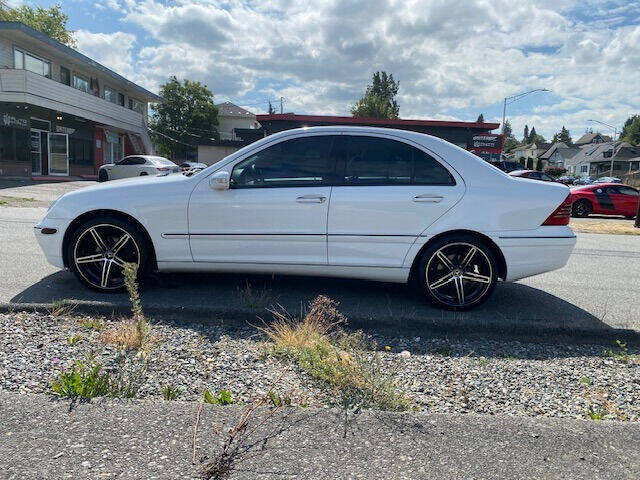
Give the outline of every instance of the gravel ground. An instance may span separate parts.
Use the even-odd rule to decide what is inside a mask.
[[[603,356],[603,347],[595,345],[562,345],[433,338],[375,337],[380,348],[383,362],[396,376],[399,387],[418,410],[434,413],[465,413],[586,418],[589,405],[612,420],[640,421],[640,362],[633,356],[638,351],[630,349],[631,358],[625,363],[620,359]],[[139,397],[160,397],[162,386],[169,385],[182,388],[179,400],[200,400],[205,389],[216,392],[227,388],[239,402],[249,402],[267,391],[284,370],[282,364],[265,357],[263,344],[254,327],[234,324],[182,324],[156,323],[151,327],[157,344],[151,351]],[[0,389],[23,393],[47,393],[55,374],[91,353],[106,366],[113,365],[118,351],[100,341],[100,331],[85,324],[90,317],[64,317],[21,312],[0,315]],[[331,399],[318,383],[294,366],[278,383],[277,391],[290,397],[294,405],[321,406]],[[106,330],[114,325],[114,320],[99,319]]]

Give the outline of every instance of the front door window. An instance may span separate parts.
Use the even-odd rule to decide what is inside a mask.
[[[68,136],[65,134],[49,133],[49,175],[69,175],[68,154]]]

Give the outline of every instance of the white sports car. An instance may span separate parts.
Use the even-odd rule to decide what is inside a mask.
[[[181,171],[180,167],[170,160],[166,158],[158,156],[142,155],[130,155],[113,164],[105,164],[100,167],[98,173],[98,182],[104,182],[110,180],[133,177],[157,175],[165,175],[171,173],[177,173]]]
[[[426,299],[444,308],[463,309],[474,307],[488,298],[499,279],[510,281],[564,267],[577,239],[568,225],[571,208],[567,186],[511,177],[476,156],[441,139],[408,131],[362,127],[316,127],[282,132],[253,143],[190,177],[173,175],[108,183],[67,193],[57,200],[34,230],[47,259],[56,266],[70,269],[84,285],[100,291],[122,291],[124,284],[122,268],[125,262],[138,263],[141,277],[150,270],[265,273],[350,277],[391,282],[415,282]]]

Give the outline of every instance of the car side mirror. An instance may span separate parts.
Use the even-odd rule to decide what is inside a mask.
[[[213,174],[210,178],[210,187],[215,190],[224,190],[229,189],[230,181],[230,176],[229,172],[225,171],[220,171]]]

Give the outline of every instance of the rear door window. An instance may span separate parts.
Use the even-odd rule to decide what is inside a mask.
[[[428,154],[408,144],[394,140],[384,138],[365,136],[354,136],[348,135],[346,139],[346,145],[344,155],[344,167],[337,177],[338,184],[349,185],[455,185],[455,180],[445,167]]]

